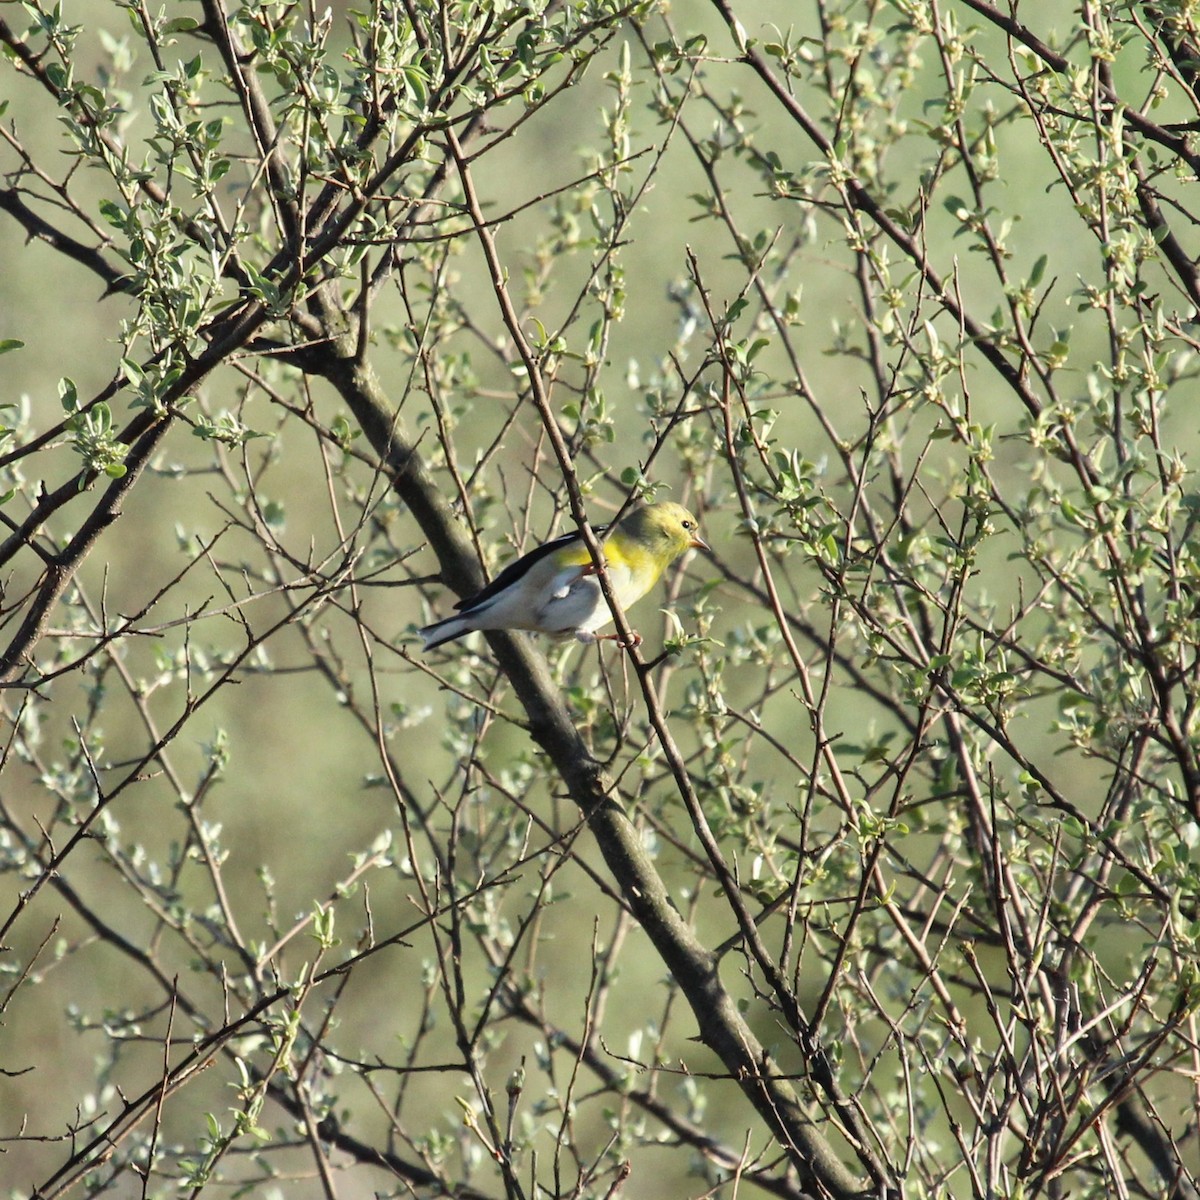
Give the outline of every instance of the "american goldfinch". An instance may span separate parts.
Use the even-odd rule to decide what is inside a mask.
[[[425,651],[476,630],[523,630],[544,633],[560,639],[572,636],[585,643],[599,640],[595,631],[613,620],[587,547],[577,532],[554,539],[508,565],[489,585],[477,594],[457,603],[458,614],[420,629]],[[624,610],[650,591],[668,566],[691,548],[708,548],[698,535],[698,520],[678,503],[657,503],[629,512],[602,542],[606,571],[613,593]],[[612,633],[599,638],[616,638]]]

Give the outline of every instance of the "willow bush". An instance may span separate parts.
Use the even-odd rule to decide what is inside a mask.
[[[1190,4],[992,6],[982,0],[640,2],[171,3],[3,4],[0,517],[0,1173],[11,1196],[914,1197],[1195,1196],[1200,778],[1195,456],[1200,38]],[[693,555],[615,628],[645,640],[585,646],[498,632],[422,654],[415,631],[546,537],[581,529],[590,540],[628,503],[671,497],[698,511],[711,552]]]

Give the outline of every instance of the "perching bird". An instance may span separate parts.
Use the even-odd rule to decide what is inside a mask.
[[[586,643],[618,635],[598,635],[594,632],[613,620],[588,550],[577,531],[554,539],[511,563],[481,592],[457,603],[458,614],[420,629],[427,650],[476,630],[512,629],[539,632],[558,638],[573,636]],[[601,545],[610,586],[622,609],[627,609],[650,590],[668,566],[690,548],[708,548],[698,535],[698,520],[678,503],[657,503],[627,513]]]

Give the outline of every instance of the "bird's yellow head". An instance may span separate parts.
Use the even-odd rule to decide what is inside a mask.
[[[699,521],[685,508],[673,501],[648,505],[632,512],[620,521],[620,531],[664,567],[692,548],[707,549],[706,543],[699,537]]]

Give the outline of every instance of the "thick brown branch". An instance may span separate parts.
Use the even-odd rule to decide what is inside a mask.
[[[130,280],[110,264],[98,250],[68,235],[36,213],[27,205],[16,188],[0,189],[0,210],[7,212],[24,228],[29,238],[39,240],[90,270],[105,282],[105,293],[128,292],[132,289]]]

